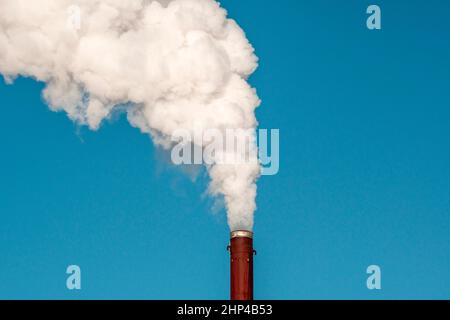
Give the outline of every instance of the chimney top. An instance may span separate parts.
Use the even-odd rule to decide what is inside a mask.
[[[243,230],[234,230],[236,231],[232,231],[230,237],[231,239],[239,237],[246,237],[252,239],[253,237],[253,233],[251,231]]]

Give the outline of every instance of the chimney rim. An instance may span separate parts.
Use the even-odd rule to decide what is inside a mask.
[[[236,238],[246,237],[247,238],[253,239],[253,232],[246,230],[235,230],[230,233],[230,237],[231,239]]]

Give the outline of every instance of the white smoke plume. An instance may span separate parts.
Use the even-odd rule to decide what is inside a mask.
[[[227,19],[227,12],[214,0],[36,0],[0,0],[0,72],[9,84],[18,76],[31,77],[46,84],[43,96],[52,111],[65,111],[72,120],[95,130],[118,108],[126,108],[127,117],[131,125],[150,135],[155,143],[167,148],[171,145],[171,135],[181,128],[197,133],[213,127],[223,131],[227,128],[256,129],[257,123],[254,112],[260,102],[255,91],[245,80],[257,69],[257,58],[243,31],[233,19]],[[230,229],[252,229],[256,192],[256,181],[260,173],[259,163],[252,162],[244,164],[214,164],[207,167],[211,179],[209,193],[224,196]],[[250,153],[257,148],[254,140],[250,147]]]

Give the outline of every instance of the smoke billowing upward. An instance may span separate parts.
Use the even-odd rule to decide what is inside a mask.
[[[182,128],[194,134],[210,128],[222,130],[229,128],[255,129],[257,124],[254,112],[259,103],[255,90],[250,87],[246,80],[257,67],[257,59],[244,33],[234,20],[227,19],[226,12],[215,0],[175,0],[171,1],[131,0],[0,0],[0,72],[9,84],[18,76],[31,77],[47,84],[42,94],[52,111],[65,111],[73,121],[97,131],[104,119],[109,117],[119,105],[126,105],[127,118],[131,125],[152,136],[155,143],[167,148],[172,144],[171,137],[176,130]],[[255,208],[256,182],[261,169],[256,161],[243,164],[214,164],[206,166],[211,179],[209,193],[224,196],[230,229],[252,229]],[[256,141],[250,145],[250,154],[256,150]]]

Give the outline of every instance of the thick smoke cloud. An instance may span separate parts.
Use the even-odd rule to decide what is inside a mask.
[[[259,103],[255,90],[250,87],[246,80],[257,67],[257,59],[244,33],[234,20],[227,19],[225,10],[214,0],[176,0],[170,1],[120,0],[0,0],[0,72],[9,84],[18,76],[31,77],[46,84],[43,96],[52,111],[65,111],[71,119],[94,130],[120,106],[125,106],[129,123],[152,136],[155,143],[167,148],[171,146],[171,135],[180,128],[196,134],[210,128],[222,130],[229,128],[255,129],[257,123],[254,112]],[[224,196],[230,229],[252,229],[255,207],[256,181],[261,170],[257,162],[241,164],[214,164],[207,166],[211,180],[209,193]],[[250,154],[256,150],[256,141],[250,145]],[[76,22],[78,10],[80,20]]]

